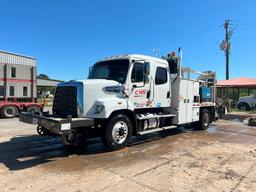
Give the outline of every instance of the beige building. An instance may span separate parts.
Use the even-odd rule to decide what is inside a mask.
[[[32,98],[36,97],[36,60],[35,58],[17,54],[4,51],[0,51],[0,99],[9,98]]]

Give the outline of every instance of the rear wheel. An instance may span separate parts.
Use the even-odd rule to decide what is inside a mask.
[[[246,103],[241,103],[242,104],[239,104],[238,108],[240,109],[238,110],[249,111],[250,110],[250,106]]]
[[[34,106],[28,106],[27,108],[27,112],[29,112],[33,114],[36,113],[40,113],[41,112],[41,108],[38,106],[32,105]]]
[[[13,118],[17,116],[18,112],[18,111],[17,107],[13,106],[5,106],[1,111],[1,116],[5,118]]]
[[[113,116],[108,123],[103,136],[102,135],[102,140],[104,144],[108,149],[112,150],[116,150],[126,147],[130,139],[132,131],[132,125],[131,121],[129,117],[123,114],[119,114],[114,116]]]
[[[209,126],[210,122],[210,115],[208,110],[207,109],[203,109],[200,114],[200,117],[199,122],[193,124],[196,129],[199,130],[207,130]]]

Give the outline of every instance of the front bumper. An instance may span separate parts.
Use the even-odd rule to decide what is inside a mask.
[[[62,118],[54,117],[53,115],[49,115],[48,113],[37,114],[33,114],[26,112],[22,112],[19,117],[19,121],[26,123],[40,125],[47,129],[50,133],[58,135],[69,132],[72,128],[76,128],[89,127],[94,125],[94,120],[90,118]]]

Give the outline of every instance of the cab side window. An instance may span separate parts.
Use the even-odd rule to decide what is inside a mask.
[[[155,84],[158,85],[164,84],[167,83],[167,72],[166,68],[161,67],[157,67],[155,78]]]
[[[132,72],[131,77],[131,82],[135,83],[138,82],[143,82],[143,64],[139,63],[134,63]]]

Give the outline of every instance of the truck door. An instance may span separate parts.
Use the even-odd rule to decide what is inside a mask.
[[[179,124],[183,124],[187,123],[187,90],[188,92],[187,87],[187,81],[182,79],[180,79],[179,92],[179,96],[178,96],[179,98],[178,103],[179,101],[178,108],[178,114],[177,114],[179,118],[178,117],[178,122]]]
[[[133,103],[135,108],[143,108],[148,107],[147,103],[148,99],[149,83],[146,84],[142,81],[144,81],[143,76],[143,69],[144,63],[138,62],[137,62],[133,64],[131,73],[130,77],[131,77],[129,84],[132,92],[131,93],[130,99]]]
[[[179,116],[178,122],[179,124],[183,124],[192,122],[193,116],[193,102],[194,92],[193,94],[194,86],[194,82],[192,81],[182,79],[180,80],[179,91],[179,111],[178,118]]]
[[[169,107],[170,105],[170,82],[170,78],[168,74],[167,67],[158,65],[156,68],[155,72],[154,83],[154,102],[153,107]]]
[[[193,106],[194,94],[193,90],[194,92],[194,83],[193,81],[189,81],[188,79],[187,84],[187,92],[186,103],[187,107],[186,112],[187,116],[186,114],[186,121],[188,122],[192,122],[193,116]]]

